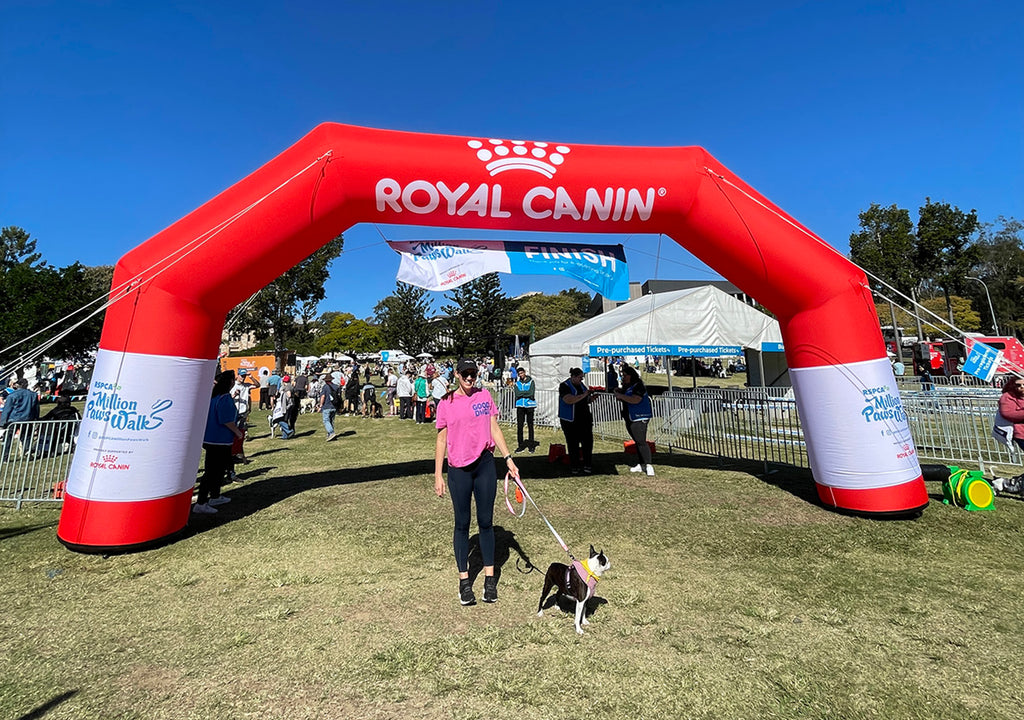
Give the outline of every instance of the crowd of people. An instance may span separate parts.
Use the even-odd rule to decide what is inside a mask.
[[[20,446],[22,455],[32,458],[42,458],[54,454],[69,452],[74,446],[81,417],[80,411],[72,405],[72,394],[50,395],[52,387],[41,383],[31,390],[29,379],[13,377],[0,393],[0,460],[5,462],[9,460],[17,442]],[[46,414],[41,414],[40,396],[54,401],[54,405]],[[30,421],[45,421],[37,424]],[[67,421],[60,424],[55,421]]]

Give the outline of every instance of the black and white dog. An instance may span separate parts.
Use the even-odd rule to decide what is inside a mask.
[[[589,558],[584,562],[576,561],[570,566],[560,563],[552,563],[547,570],[542,593],[538,606],[538,616],[543,616],[544,604],[552,588],[557,588],[556,595],[563,595],[576,601],[575,615],[575,629],[578,634],[583,634],[582,626],[589,624],[585,611],[586,602],[594,596],[595,588],[602,574],[610,568],[610,563],[602,550],[597,552],[591,544]]]

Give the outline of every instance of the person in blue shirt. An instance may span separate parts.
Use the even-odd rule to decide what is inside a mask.
[[[10,423],[39,420],[39,402],[38,395],[28,389],[28,380],[23,378],[15,382],[15,389],[9,393],[0,413],[0,428],[8,428],[4,433],[2,455],[2,460],[7,462],[13,445],[15,430],[7,427]],[[32,425],[22,425],[19,430],[21,446],[28,451]]]
[[[235,438],[242,437],[242,432],[237,425],[237,409],[230,395],[230,391],[235,381],[234,371],[228,370],[216,376],[210,403],[203,443],[206,454],[203,474],[200,478],[197,502],[192,511],[198,514],[217,514],[216,507],[230,502],[230,498],[221,495],[221,485],[231,465],[231,448]]]
[[[593,418],[589,405],[596,396],[585,383],[585,374],[580,367],[570,369],[570,377],[558,386],[558,413],[560,424],[566,439],[566,446],[570,461],[571,471],[574,475],[581,473],[592,474],[593,430]]]
[[[616,399],[623,403],[623,417],[626,424],[627,431],[634,441],[641,463],[630,468],[630,472],[645,472],[649,476],[654,476],[654,469],[651,463],[652,455],[647,440],[647,432],[648,424],[653,415],[650,397],[643,382],[634,368],[624,364],[621,369],[622,389],[614,393]]]
[[[518,445],[515,451],[517,453],[527,450],[532,454],[536,446],[534,432],[534,416],[537,403],[535,397],[535,384],[532,377],[528,376],[525,368],[519,367],[514,385],[517,422],[517,433]],[[528,425],[528,444],[524,444],[524,423]]]

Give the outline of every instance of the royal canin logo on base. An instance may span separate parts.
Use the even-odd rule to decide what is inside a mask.
[[[648,221],[652,215],[655,199],[666,194],[665,188],[589,187],[574,196],[564,187],[535,186],[524,194],[521,207],[505,207],[502,202],[503,189],[500,184],[481,183],[474,188],[467,181],[452,187],[443,181],[415,180],[403,184],[394,178],[382,178],[376,182],[375,194],[377,212],[408,212],[425,215],[440,211],[452,217],[475,214],[480,217],[511,218],[515,209],[531,220],[570,219],[578,221],[600,220],[609,222]],[[517,140],[475,139],[467,142],[468,147],[492,177],[504,172],[532,172],[551,180],[573,150],[569,146]]]

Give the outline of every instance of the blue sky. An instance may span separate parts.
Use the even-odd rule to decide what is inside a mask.
[[[34,236],[47,262],[108,264],[278,154],[322,121],[420,132],[614,145],[703,146],[759,191],[844,253],[860,212],[873,201],[917,210],[927,197],[977,211],[984,222],[1002,215],[1024,218],[1024,43],[1024,7],[1018,2],[649,2],[645,3],[457,2],[6,2],[0,33],[0,225],[20,225]],[[380,239],[502,236],[474,231],[359,225],[346,232],[346,253],[336,261],[322,308],[369,316],[375,303],[393,290],[399,259]],[[625,243],[632,280],[718,278],[674,242],[650,236],[605,236],[604,241]],[[501,276],[508,294],[577,286],[559,278]]]

